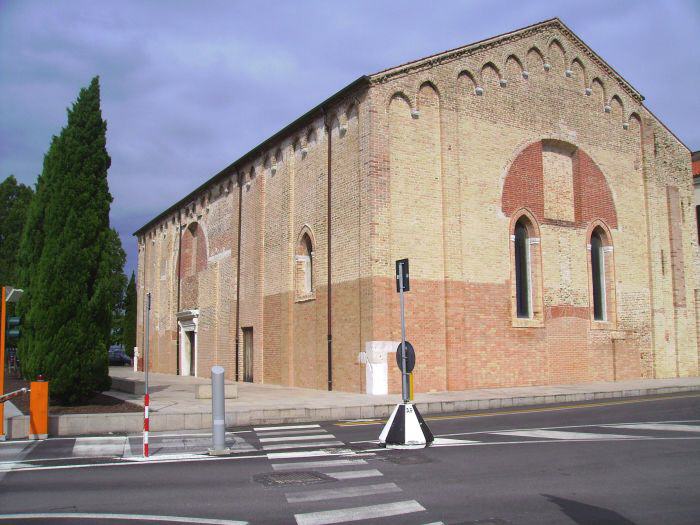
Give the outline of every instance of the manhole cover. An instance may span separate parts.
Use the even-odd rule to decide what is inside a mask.
[[[253,480],[266,486],[304,485],[322,483],[334,481],[334,479],[321,473],[310,471],[298,471],[294,472],[284,472],[264,474],[260,474],[253,477]]]

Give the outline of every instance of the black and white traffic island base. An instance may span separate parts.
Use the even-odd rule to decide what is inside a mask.
[[[382,431],[379,438],[379,445],[383,447],[395,449],[407,449],[424,448],[430,445],[434,439],[433,435],[414,404],[410,403],[401,403],[397,405]]]

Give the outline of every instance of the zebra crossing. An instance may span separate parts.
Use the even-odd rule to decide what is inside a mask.
[[[689,439],[700,439],[700,420],[690,420],[688,421],[642,422],[541,428],[497,430],[451,434],[447,437],[437,437],[433,445],[439,447],[443,446],[494,445],[541,442],[620,441],[647,440]],[[454,439],[463,436],[469,439]]]
[[[332,485],[321,488],[304,486],[285,491],[283,496],[290,507],[297,525],[328,525],[353,522],[370,522],[377,519],[390,520],[394,518],[396,523],[422,525],[427,523],[438,524],[426,517],[427,511],[418,501],[405,497],[402,488],[394,482],[383,480],[384,474],[368,462],[375,456],[375,452],[358,452],[348,448],[330,432],[319,425],[291,425],[271,427],[254,427],[255,436],[267,454],[273,472],[291,474],[318,473],[335,481]],[[296,450],[314,448],[316,450]]]
[[[112,460],[133,460],[142,458],[142,436],[96,436],[94,437],[57,438],[44,441],[27,440],[11,441],[0,443],[0,472],[53,465],[60,461],[88,459],[97,461]],[[168,458],[201,456],[206,453],[211,444],[211,434],[203,434],[185,433],[156,435],[151,438],[151,454],[153,458]],[[247,452],[255,452],[255,448],[239,435],[232,432],[226,432],[226,444],[234,453]]]

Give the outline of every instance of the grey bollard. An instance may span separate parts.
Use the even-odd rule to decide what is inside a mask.
[[[211,368],[212,396],[212,424],[213,428],[212,437],[212,447],[209,451],[209,455],[217,455],[226,454],[230,452],[226,447],[225,440],[225,401],[224,368],[218,365]]]

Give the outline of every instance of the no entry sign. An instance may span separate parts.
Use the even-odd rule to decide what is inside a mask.
[[[401,342],[398,346],[396,352],[396,358],[397,364],[400,370],[405,373],[411,373],[415,366],[415,353],[414,349],[412,345],[409,341],[405,341],[406,351],[407,370],[403,371],[402,348]]]

